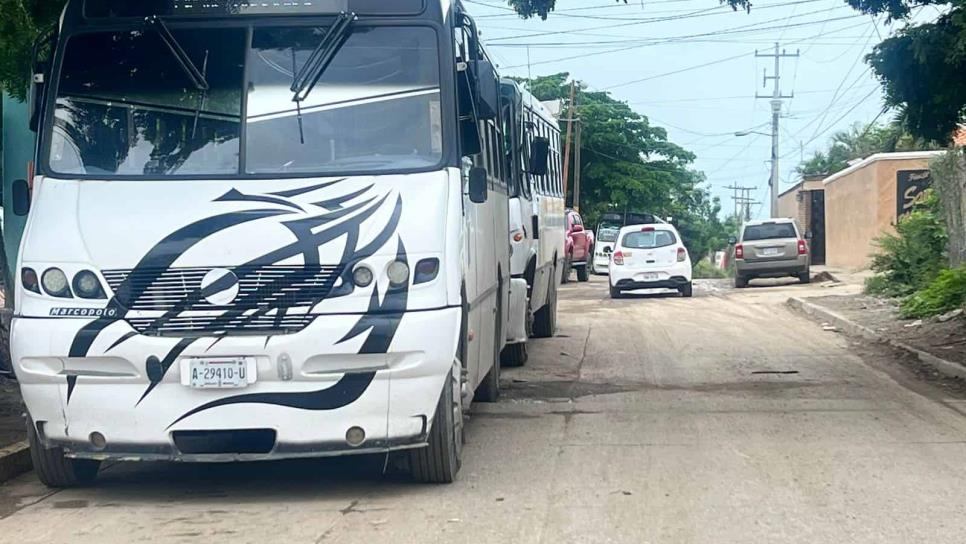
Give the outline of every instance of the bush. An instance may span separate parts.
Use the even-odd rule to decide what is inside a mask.
[[[941,272],[936,279],[904,301],[900,308],[901,315],[906,318],[923,318],[937,315],[966,306],[966,265],[953,269],[948,269]]]
[[[693,277],[696,279],[719,279],[731,277],[728,271],[715,266],[706,259],[702,259],[693,266]]]
[[[925,192],[923,198],[910,213],[901,219],[896,226],[896,234],[886,234],[875,240],[880,250],[873,258],[871,267],[878,275],[866,282],[866,288],[869,293],[890,296],[907,296],[921,289],[934,280],[947,264],[946,253],[947,236],[942,217],[941,202],[936,194],[931,190]]]

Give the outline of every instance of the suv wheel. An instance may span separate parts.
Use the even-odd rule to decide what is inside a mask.
[[[803,273],[798,275],[798,278],[801,284],[807,284],[811,282],[811,276],[810,271],[806,271]]]
[[[734,284],[735,288],[739,288],[739,289],[747,287],[749,279],[740,275],[736,275],[734,279]]]

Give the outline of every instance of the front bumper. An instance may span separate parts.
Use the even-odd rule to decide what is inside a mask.
[[[444,381],[453,368],[460,323],[459,308],[405,313],[386,353],[365,353],[364,343],[377,328],[340,343],[359,321],[362,315],[322,316],[298,334],[273,337],[235,336],[222,339],[202,338],[190,343],[153,387],[146,358],[166,356],[181,339],[135,336],[111,349],[112,344],[131,329],[121,321],[108,327],[85,357],[66,357],[72,339],[87,320],[18,318],[13,321],[12,342],[14,364],[28,412],[41,429],[45,444],[64,447],[71,456],[102,459],[204,461],[257,460],[380,452],[424,446]],[[246,388],[234,390],[201,390],[182,385],[180,360],[195,357],[245,357],[256,361],[257,379]],[[187,434],[218,437],[258,430],[273,433],[269,446],[252,449],[231,445],[186,449],[180,439]],[[345,437],[351,426],[364,429],[366,441],[352,448]],[[107,445],[97,448],[91,440],[92,433],[103,434]]]

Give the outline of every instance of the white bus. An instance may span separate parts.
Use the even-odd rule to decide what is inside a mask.
[[[505,366],[523,366],[528,359],[527,344],[528,337],[551,337],[556,330],[557,294],[564,263],[564,206],[560,149],[560,130],[555,118],[538,100],[512,80],[504,79],[501,84],[504,112],[503,119],[511,121],[506,132],[511,135],[508,147],[512,169],[510,184],[511,299],[506,346],[501,360]]]
[[[510,277],[507,170],[503,156],[498,75],[482,50],[473,20],[450,0],[314,0],[310,2],[250,2],[246,0],[69,0],[58,29],[38,50],[52,50],[51,58],[37,63],[34,90],[39,138],[35,177],[15,183],[14,197],[29,214],[19,265],[11,348],[28,413],[32,456],[40,480],[54,487],[90,482],[104,459],[218,462],[400,451],[417,481],[452,482],[461,465],[463,412],[471,401],[496,399]]]

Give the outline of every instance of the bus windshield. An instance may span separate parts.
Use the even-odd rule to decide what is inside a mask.
[[[439,83],[439,61],[435,31],[428,27],[356,26],[310,94],[297,103],[291,88],[296,75],[326,34],[325,27],[254,27],[249,44],[245,28],[183,28],[170,31],[209,85],[205,90],[194,83],[157,33],[149,28],[133,31],[88,33],[71,37],[67,44],[57,92],[54,120],[50,134],[49,167],[58,174],[104,177],[139,177],[237,175],[374,173],[433,167],[442,160],[442,126]]]

